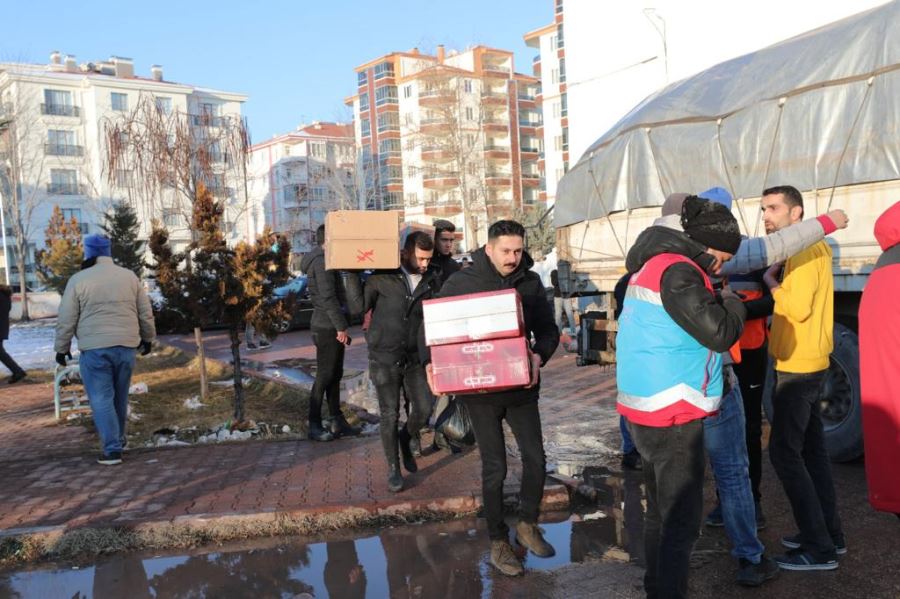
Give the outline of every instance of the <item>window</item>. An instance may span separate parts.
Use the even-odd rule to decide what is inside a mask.
[[[472,202],[476,202],[478,199],[478,190],[474,188],[473,188],[469,190],[469,200]]]
[[[420,168],[416,166],[412,165],[407,167],[407,176],[411,178],[417,178],[420,172]]]
[[[466,119],[470,121],[474,120],[474,111],[473,107],[466,107],[465,109]]]
[[[380,175],[382,183],[389,182],[402,182],[402,167],[395,165],[387,165],[381,169]]]
[[[401,208],[403,207],[403,197],[401,193],[397,192],[388,192],[383,194],[384,200],[384,207],[388,209]]]
[[[564,151],[568,151],[568,130],[567,128],[563,128],[562,135],[562,150]]]
[[[377,128],[379,132],[391,129],[395,129],[399,128],[399,113],[394,112],[380,113],[377,118],[378,126]]]
[[[367,92],[363,92],[365,93],[360,94],[359,99],[360,111],[364,111],[369,109],[369,96]]]
[[[81,233],[86,235],[89,231],[89,228],[87,224],[82,222],[81,211],[80,209],[63,208],[61,211],[63,217],[66,222],[70,222],[73,218],[78,223]]]
[[[379,153],[383,155],[396,154],[401,154],[401,143],[399,139],[384,139],[379,142]]]
[[[562,135],[557,135],[559,136],[554,136],[554,151],[562,151]]]
[[[474,147],[475,143],[475,135],[470,133],[466,135],[466,139],[468,147],[470,148]]]
[[[563,1],[565,0],[555,0],[555,13],[558,14],[563,12]]]
[[[554,51],[558,49],[558,39],[556,34],[555,34],[551,36],[550,41],[550,47],[551,51]]]
[[[309,143],[309,152],[310,156],[317,158],[324,158],[326,155],[326,149],[325,144],[317,143]]]
[[[394,77],[393,63],[385,61],[375,66],[374,71],[374,78],[376,81],[383,78],[388,77]]]
[[[180,215],[178,211],[173,209],[165,209],[163,212],[163,222],[166,227],[176,227],[180,226]]]
[[[561,106],[561,116],[566,118],[567,114],[567,93],[562,93],[564,94],[561,94],[560,102]]]
[[[360,123],[361,133],[361,137],[367,137],[371,135],[371,131],[370,120],[366,118],[367,119],[361,119]]]
[[[62,90],[44,89],[44,103],[42,106],[42,114],[61,116],[79,116],[79,112],[77,108],[73,106],[72,95],[70,91]]]
[[[563,24],[559,23],[557,26],[557,48],[564,48],[565,45],[564,42]]]
[[[220,105],[213,103],[200,103],[200,114],[206,116],[217,116],[220,111]]]
[[[132,171],[124,169],[118,169],[116,172],[116,186],[122,188],[127,188],[131,187],[132,183]]]
[[[128,109],[128,95],[124,93],[111,92],[111,107],[113,111],[126,112]]]
[[[169,97],[156,97],[156,107],[159,112],[166,115],[171,114],[172,110],[172,99]]]
[[[412,85],[408,85],[404,86],[404,98],[408,98],[412,97]]]
[[[367,75],[366,71],[363,71],[358,73],[358,86],[363,86],[367,84]]]
[[[559,69],[555,67],[551,69],[551,83],[553,84],[557,84],[560,82],[559,75]]]
[[[313,187],[309,189],[309,199],[313,201],[321,202],[326,200],[328,196],[328,192],[327,188],[323,187]]]
[[[394,104],[398,103],[397,92],[396,86],[383,86],[376,89],[376,106],[379,106],[390,103]]]
[[[417,206],[419,203],[418,196],[417,192],[410,192],[406,194],[406,204],[409,206]]]
[[[560,58],[559,63],[559,82],[564,83],[566,82],[565,59],[566,58]]]
[[[556,101],[552,103],[552,116],[555,118],[560,118],[561,116],[561,102],[557,101]]]
[[[408,128],[414,128],[415,124],[413,113],[409,112],[404,114],[404,125]]]
[[[464,91],[468,93],[471,93],[473,88],[472,84],[472,80],[468,79],[464,79]]]
[[[77,145],[75,132],[64,130],[48,130],[48,142],[46,148],[46,153],[50,155],[65,156],[81,156],[84,149]]]
[[[77,181],[77,172],[73,169],[51,169],[50,174],[51,181],[48,187],[48,193],[66,195],[73,195],[79,193]]]

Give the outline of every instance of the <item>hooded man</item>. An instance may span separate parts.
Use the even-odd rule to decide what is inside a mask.
[[[884,252],[870,275],[864,290],[859,311],[860,367],[866,470],[870,504],[877,510],[893,513],[900,517],[900,478],[897,474],[897,457],[900,453],[900,391],[897,384],[897,375],[900,371],[900,304],[897,300],[900,295],[900,202],[896,202],[875,223],[874,234]]]
[[[410,474],[417,471],[412,442],[427,423],[433,406],[433,396],[428,386],[418,347],[418,335],[423,318],[422,301],[433,297],[440,288],[440,272],[430,264],[434,249],[433,239],[426,232],[416,231],[407,236],[401,255],[401,267],[395,270],[379,271],[367,279],[365,287],[365,311],[372,310],[371,320],[366,336],[369,352],[369,374],[377,393],[380,416],[380,434],[388,465],[388,487],[391,492],[400,492],[404,485],[398,452],[402,453],[404,467]],[[401,390],[410,407],[409,416],[403,428],[398,430]]]
[[[741,238],[736,220],[724,206],[693,196],[685,198],[682,209],[682,232],[662,227],[652,227],[643,232],[629,252],[625,264],[631,274],[617,334],[617,359],[618,411],[627,418],[629,431],[642,459],[647,498],[647,514],[645,520],[645,547],[647,567],[644,582],[648,596],[686,597],[689,557],[698,536],[702,513],[704,460],[703,419],[717,413],[724,391],[721,352],[727,351],[741,336],[745,311],[739,298],[728,290],[715,292],[709,275],[717,275],[740,246]]]
[[[532,383],[528,387],[500,392],[460,396],[468,410],[481,457],[484,511],[491,543],[491,563],[503,574],[513,576],[523,574],[523,565],[509,543],[509,531],[503,517],[503,485],[507,470],[503,420],[507,423],[515,436],[522,460],[522,478],[520,494],[520,519],[516,526],[516,536],[520,544],[539,557],[549,557],[555,554],[553,547],[545,541],[537,525],[545,478],[545,457],[538,404],[539,392],[539,370],[552,356],[559,344],[559,335],[540,275],[531,270],[534,262],[524,250],[525,229],[519,222],[503,220],[490,225],[487,245],[472,254],[473,265],[450,278],[441,290],[440,298],[482,292],[516,289],[522,302],[526,337],[535,339],[531,347]],[[427,361],[430,357],[429,348],[424,347],[424,329],[420,335],[421,352]]]
[[[101,441],[102,451],[97,463],[113,466],[122,462],[122,452],[127,441],[125,434],[127,420],[128,394],[137,347],[143,355],[149,354],[155,335],[155,325],[150,300],[141,282],[133,272],[114,264],[111,257],[111,244],[108,238],[94,234],[84,238],[84,255],[86,268],[75,274],[68,281],[60,304],[55,339],[56,363],[66,366],[66,357],[71,358],[70,348],[72,337],[77,337],[80,351],[79,369],[92,411],[93,419]]]

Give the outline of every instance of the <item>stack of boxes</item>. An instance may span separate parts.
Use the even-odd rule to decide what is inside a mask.
[[[501,291],[480,293],[423,301],[423,307],[426,343],[431,349],[434,392],[442,394],[465,394],[494,392],[527,386],[531,380],[529,348],[525,333],[521,301],[517,292],[512,289]]]

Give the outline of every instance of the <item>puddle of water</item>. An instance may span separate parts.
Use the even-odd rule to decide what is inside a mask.
[[[241,363],[244,369],[255,371],[279,378],[291,383],[306,385],[310,385],[315,382],[315,377],[310,374],[306,370],[254,360],[242,360]]]
[[[213,552],[201,550],[185,555],[150,556],[138,554],[113,556],[81,568],[36,569],[0,574],[0,597],[76,597],[80,599],[115,597],[300,597],[373,598],[392,597],[434,597],[467,599],[490,596],[496,572],[489,563],[489,541],[483,521],[470,518],[455,521],[402,526],[371,532],[337,534],[324,541],[265,539],[224,546]],[[625,481],[605,484],[622,505],[591,506],[586,513],[548,514],[541,526],[558,553],[553,558],[541,559],[529,554],[525,561],[526,568],[546,570],[603,557],[626,561],[640,549],[641,514],[632,509],[641,502],[624,496],[636,488]]]

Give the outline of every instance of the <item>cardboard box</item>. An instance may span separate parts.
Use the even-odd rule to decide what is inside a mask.
[[[399,233],[400,213],[396,211],[332,211],[327,214],[325,222],[326,227],[325,256],[326,269],[356,270],[377,269],[393,269],[399,267]]]
[[[423,308],[426,342],[428,346],[433,346],[479,340],[524,336],[524,324],[522,307],[518,293],[513,289],[500,291],[478,293],[423,301]]]
[[[530,365],[527,341],[523,336],[514,338],[483,340],[466,343],[436,346],[432,348],[432,369],[435,394],[467,394],[495,392],[527,386],[530,382]]]

